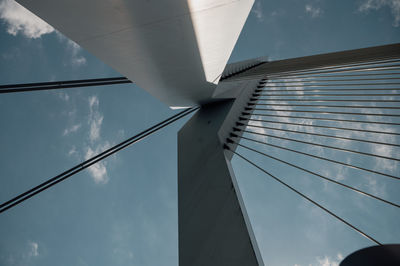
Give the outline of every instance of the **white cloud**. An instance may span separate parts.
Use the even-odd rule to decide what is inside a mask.
[[[100,140],[101,127],[103,119],[103,115],[99,112],[99,100],[97,96],[92,96],[88,98],[89,106],[89,116],[88,123],[90,128],[89,133],[89,139],[92,147],[88,147],[85,152],[85,160],[86,160],[107,149],[111,146],[108,142],[101,144],[98,143]],[[89,172],[96,184],[105,184],[109,181],[107,173],[106,162],[101,161],[88,168]],[[96,142],[95,148],[93,147]]]
[[[74,124],[76,125],[72,125],[72,126],[65,129],[63,133],[63,136],[66,136],[77,131],[81,126],[81,124]]]
[[[62,34],[60,32],[56,31],[56,35],[60,41],[66,44],[66,49],[67,51],[70,55],[71,60],[70,63],[74,66],[81,66],[86,64],[87,63],[86,58],[81,55],[80,54],[81,50],[82,50],[80,46],[73,41],[69,39]]]
[[[365,12],[366,13],[370,11],[371,10],[378,10],[383,7],[389,7],[394,18],[393,26],[398,27],[400,24],[400,0],[366,0],[360,5],[358,10],[361,12]]]
[[[32,13],[14,1],[12,0],[4,0],[0,2],[0,18],[6,22],[7,28],[8,33],[15,36],[19,33],[23,34],[26,37],[35,39],[40,37],[45,34],[52,33],[54,30],[54,28]]]
[[[39,256],[39,252],[38,250],[39,246],[38,243],[34,242],[29,242],[29,251],[28,256],[31,257],[35,257]]]
[[[98,106],[99,105],[99,101],[97,96],[92,96],[90,97],[89,98],[89,107],[92,108],[95,106]]]
[[[247,126],[246,129],[246,130],[250,129],[249,131],[255,132],[260,134],[251,134],[251,138],[253,138],[259,141],[266,142],[268,142],[268,136],[258,135],[261,134],[266,134],[268,133],[266,129],[260,127],[265,126],[265,125],[258,121],[250,121]],[[257,120],[261,120],[263,118],[259,116],[253,116],[253,119]],[[256,127],[251,127],[254,126]]]
[[[67,93],[63,92],[59,92],[58,94],[59,98],[66,102],[68,102],[70,98],[70,97]]]
[[[343,259],[343,255],[340,253],[338,253],[336,259],[331,259],[330,257],[326,256],[323,258],[318,258],[316,259],[318,263],[315,265],[320,266],[339,266],[340,261]]]
[[[305,9],[306,13],[310,15],[313,18],[319,17],[321,16],[323,12],[321,8],[317,7],[313,7],[311,4],[307,4],[305,7]]]
[[[93,142],[99,139],[100,137],[100,133],[101,127],[103,120],[103,115],[98,111],[99,101],[97,97],[98,96],[93,96],[89,97],[89,107],[90,109],[89,118],[88,122],[90,127],[89,136],[90,141]]]
[[[338,253],[335,260],[330,258],[331,257],[325,256],[322,258],[318,257],[314,260],[316,260],[316,263],[311,264],[310,262],[309,266],[339,266],[339,264],[343,259],[343,255],[340,253]],[[294,264],[294,266],[300,266],[300,264]]]
[[[104,184],[108,183],[109,179],[107,173],[106,163],[101,161],[100,161],[95,164],[89,167],[88,169],[92,177],[96,184]],[[93,148],[88,147],[85,156],[85,160],[87,160],[99,153],[109,148],[109,144],[107,142],[106,144],[99,146],[94,150],[91,149]]]
[[[381,171],[388,171],[394,173],[398,172],[397,171],[398,165],[395,161],[381,158],[376,158],[375,161],[375,166],[374,168]],[[394,157],[395,159],[397,154],[395,149],[386,145],[375,145],[371,147],[371,150],[373,154],[377,154],[389,157]],[[395,141],[390,141],[392,140],[388,137],[384,138],[379,139],[379,141],[381,141],[385,143],[395,143]]]
[[[68,153],[68,156],[72,156],[76,154],[77,154],[77,150],[75,146],[72,146]]]
[[[101,136],[101,128],[103,120],[103,116],[99,109],[100,105],[99,99],[95,94],[87,99],[89,110],[86,122],[81,121],[75,124],[75,117],[81,117],[76,114],[77,110],[75,108],[71,115],[69,113],[68,115],[72,121],[71,126],[66,128],[63,133],[63,137],[80,130],[81,127],[85,127],[85,122],[87,123],[88,130],[84,129],[87,131],[87,139],[84,144],[82,149],[77,148],[75,145],[72,145],[67,152],[67,156],[82,160],[82,159],[87,160],[102,152],[111,146],[108,141],[102,141]],[[88,168],[89,175],[96,184],[107,184],[109,180],[107,168],[107,163],[103,161],[100,161]],[[122,137],[125,133],[121,129],[118,133]]]
[[[294,84],[287,84],[285,79],[282,79],[282,84],[278,83],[270,82],[269,81],[267,85],[271,88],[270,92],[276,89],[273,88],[275,85],[282,86],[282,89],[294,89],[299,90],[303,89],[304,84],[301,79],[296,79]],[[274,133],[271,135],[277,135],[281,137],[292,137],[287,132],[271,130],[269,130],[257,127],[249,127],[250,131],[257,132],[263,134],[269,134]],[[261,141],[268,142],[269,137],[265,136],[257,135],[252,134],[252,136]],[[290,102],[284,101],[273,101],[274,98],[269,98],[269,104],[290,104]],[[277,124],[273,123],[271,127],[279,129],[286,128],[286,126],[282,124]],[[248,125],[263,126],[267,126],[261,122],[252,121]],[[274,111],[270,114],[281,115],[287,115],[287,113],[285,112],[278,111]],[[283,118],[278,121],[285,122],[293,122],[290,118]],[[304,128],[297,126],[291,126],[291,130],[300,130]],[[265,120],[265,118],[261,116],[253,116],[253,119],[260,120]],[[299,122],[305,124],[309,124],[313,122],[311,121],[303,120]],[[294,108],[290,106],[285,106],[284,109],[291,110]],[[296,91],[292,94],[302,94],[305,92],[300,91]],[[308,132],[314,132],[313,128],[307,128]],[[283,87],[287,85],[294,85],[294,87]],[[288,141],[281,141],[280,145],[287,142]],[[281,109],[283,108],[278,107],[277,110]]]
[[[264,17],[264,14],[262,8],[261,1],[257,1],[254,5],[253,10],[252,8],[252,13],[254,13],[256,17],[259,21],[263,21]]]
[[[67,43],[67,48],[71,53],[71,61],[72,65],[77,66],[85,65],[86,63],[86,58],[80,55],[81,47],[77,44],[74,42],[70,40],[68,40]]]
[[[72,41],[66,38],[61,34],[59,33],[51,26],[34,14],[13,0],[0,0],[0,19],[4,20],[7,26],[7,32],[15,37],[19,33],[26,37],[34,39],[39,38],[43,35],[55,32],[61,41],[66,42],[67,47],[67,51],[71,54],[71,64],[74,66],[80,66],[86,64],[86,58],[81,55],[80,54],[81,49],[79,45]]]

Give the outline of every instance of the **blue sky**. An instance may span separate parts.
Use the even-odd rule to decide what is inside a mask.
[[[176,133],[184,123],[185,119],[83,172],[0,216],[0,265],[177,265],[177,140]],[[104,87],[96,87],[4,95],[0,96],[0,201],[2,202],[112,145],[175,113],[162,103],[137,86],[130,84]],[[232,55],[231,62],[265,55],[274,60],[299,56],[400,42],[400,2],[395,0],[328,1],[300,0],[296,1],[256,1]],[[337,265],[343,256],[372,243],[303,200],[239,159],[234,157],[233,163],[264,260],[267,265]],[[0,84],[120,76],[115,71],[10,1],[1,0],[0,6]],[[305,175],[271,161],[239,150],[264,166],[273,169],[297,187],[385,243],[398,243],[400,239],[399,219],[400,215],[398,210]],[[351,170],[338,169],[327,164],[325,171],[352,184],[395,202],[400,202],[398,182],[360,174]],[[276,154],[318,170],[321,166],[289,153],[279,153],[271,150],[271,154]],[[398,165],[364,161],[362,162],[398,175]],[[395,155],[397,150],[384,150],[379,152]]]

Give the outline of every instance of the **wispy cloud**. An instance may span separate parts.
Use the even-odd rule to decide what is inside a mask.
[[[55,32],[61,41],[66,43],[66,49],[69,54],[71,59],[70,63],[74,66],[81,66],[86,64],[86,58],[80,54],[81,52],[81,48],[79,45],[65,37],[51,26],[34,14],[13,0],[0,0],[0,17],[5,23],[7,28],[7,32],[15,37],[18,34],[22,34],[25,38],[35,39],[39,38],[43,35]]]
[[[73,156],[77,154],[78,153],[76,148],[77,147],[73,145],[69,151],[68,154],[68,156]]]
[[[327,256],[325,256],[322,258],[316,258],[317,262],[316,266],[339,266],[340,261],[343,260],[343,257],[341,253],[338,253],[336,257],[337,258],[331,258]]]
[[[343,255],[340,253],[338,253],[335,259],[328,256],[320,257],[315,258],[315,262],[313,263],[307,264],[310,266],[339,266],[339,264],[343,259]],[[294,264],[294,266],[302,266],[299,264]]]
[[[90,110],[89,117],[88,121],[90,128],[89,138],[92,143],[100,138],[100,133],[101,127],[103,120],[103,116],[98,110],[99,105],[99,101],[97,96],[93,96],[89,97],[89,106]]]
[[[68,102],[70,98],[69,94],[64,92],[58,92],[58,94],[59,98],[66,102]]]
[[[264,15],[262,7],[261,1],[257,0],[253,7],[252,12],[256,17],[259,21],[263,21],[264,19]]]
[[[70,40],[68,40],[67,43],[67,49],[70,51],[71,55],[71,61],[72,65],[77,66],[85,65],[87,61],[86,62],[86,58],[81,55],[80,56],[81,48],[78,44]]]
[[[107,173],[106,162],[100,161],[93,165],[88,168],[89,171],[92,177],[96,184],[104,184],[108,183],[109,179]],[[85,160],[87,160],[106,149],[110,147],[110,146],[107,141],[104,145],[101,145],[97,146],[95,150],[94,150],[90,147],[87,148],[85,156]]]
[[[389,7],[394,18],[393,26],[398,27],[400,24],[400,0],[366,0],[359,6],[358,11],[362,12],[367,13],[371,10],[378,10],[384,7]]]
[[[29,241],[31,240],[25,241],[20,243],[19,248],[14,249],[0,250],[0,265],[9,266],[31,265],[36,264],[38,259],[40,259],[44,249],[43,246],[39,246],[39,243],[35,241]]]
[[[4,0],[0,2],[0,18],[6,22],[7,28],[8,33],[15,36],[19,33],[28,38],[34,38],[32,39],[40,38],[42,35],[54,32],[54,28],[35,15],[31,12],[12,0]]]
[[[130,243],[136,237],[133,230],[132,231],[132,226],[130,222],[123,219],[119,220],[115,220],[110,226],[109,237],[113,247],[112,252],[112,256],[116,263],[116,264],[127,265],[131,265],[135,258],[135,251],[132,247]]]
[[[70,135],[72,133],[76,132],[81,128],[81,124],[75,124],[69,127],[64,130],[63,135],[64,136]]]
[[[70,126],[65,129],[62,136],[67,136],[79,130],[84,126],[87,136],[87,140],[82,144],[83,148],[81,149],[74,145],[71,146],[67,152],[67,157],[83,160],[87,160],[111,147],[110,142],[101,140],[101,132],[103,120],[103,115],[100,109],[100,100],[95,94],[87,98],[88,113],[86,121],[80,121],[76,122],[76,117],[83,117],[76,114],[78,111],[75,107],[72,112],[72,116],[68,111],[68,116],[71,121]],[[103,185],[108,183],[109,179],[107,168],[107,162],[103,161],[100,161],[88,168],[89,175],[96,184]],[[72,99],[68,104],[72,105],[75,99],[71,95]],[[118,131],[118,135],[124,134],[123,130]]]
[[[72,64],[74,66],[81,66],[86,64],[87,62],[86,58],[83,56],[81,54],[82,49],[78,44],[64,36],[64,35],[57,31],[56,30],[56,35],[61,42],[66,44],[66,50],[69,54],[70,62],[68,62],[68,64]]]
[[[35,257],[39,256],[39,247],[38,243],[31,241],[28,243],[29,247],[28,257]]]
[[[313,18],[321,17],[323,12],[323,10],[321,8],[312,6],[311,4],[306,4],[305,6],[305,10],[307,14],[308,14]]]
[[[110,146],[109,142],[100,143],[101,130],[101,126],[103,121],[103,116],[99,109],[99,100],[97,96],[90,96],[88,100],[89,106],[89,115],[88,119],[89,129],[89,138],[90,144],[87,148],[85,152],[85,160],[86,160],[105,150],[109,148]],[[89,172],[96,184],[104,184],[108,183],[109,179],[107,173],[106,162],[101,161],[88,168]]]

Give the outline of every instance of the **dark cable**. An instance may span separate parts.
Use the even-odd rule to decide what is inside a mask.
[[[340,73],[357,72],[355,73],[362,72],[376,72],[392,70],[400,70],[399,65],[391,65],[387,66],[370,68],[372,67],[362,67],[350,69],[336,69],[332,70],[324,71],[313,70],[308,72],[298,72],[300,71],[294,72],[281,72],[267,75],[268,80],[269,79],[292,77],[309,76],[323,74]],[[236,80],[241,80],[261,78],[267,77],[265,73],[267,70],[260,68],[253,72],[246,76],[233,78]],[[373,75],[377,73],[370,74]]]
[[[400,133],[392,132],[380,131],[368,130],[352,128],[335,127],[331,126],[327,126],[308,124],[300,123],[286,122],[270,120],[255,119],[251,119],[243,117],[239,117],[239,118],[244,120],[260,122],[267,123],[275,123],[279,124],[292,125],[308,127],[314,127],[330,129],[341,130],[356,131],[361,132],[372,133],[381,134],[396,135],[400,136]]]
[[[316,81],[320,82],[336,82],[359,81],[367,81],[386,80],[399,80],[400,78],[400,77],[387,77],[385,78],[369,78],[349,79],[320,79]],[[266,82],[267,84],[270,83],[300,83],[309,82],[311,83],[316,82],[313,80],[307,80],[291,81],[287,81],[285,80],[281,81],[273,79],[271,79]],[[334,76],[329,76],[332,77],[336,77]]]
[[[302,94],[274,94],[269,92],[274,92],[272,91],[267,91],[270,93],[259,93],[258,96],[294,96],[298,97],[313,96],[346,96],[344,97],[363,96],[365,97],[370,96],[400,96],[400,94],[358,94],[322,94],[318,93]]]
[[[311,157],[319,159],[338,164],[351,168],[368,172],[388,177],[395,179],[400,180],[400,177],[395,176],[384,173],[377,171],[361,167],[346,163],[327,158],[296,150],[266,142],[257,140],[255,139],[248,138],[244,136],[239,136],[233,133],[231,135],[235,137],[237,137],[262,144],[265,145],[285,150],[300,154]]]
[[[125,81],[128,79],[125,77],[113,77],[109,78],[105,78],[91,79],[71,80],[56,81],[48,82],[28,83],[20,84],[16,84],[0,85],[0,88],[17,88],[24,87],[45,86],[56,85],[65,84],[86,83],[98,82],[115,81]]]
[[[376,70],[366,70],[366,72],[373,72],[371,73],[360,73],[360,71],[354,71],[358,74],[337,74],[337,71],[331,72],[315,72],[311,73],[287,74],[276,73],[267,75],[262,73],[258,72],[245,76],[234,77],[234,80],[252,80],[256,78],[265,78],[265,76],[268,80],[283,79],[310,79],[315,78],[346,77],[351,77],[374,76],[386,76],[399,75],[400,72],[388,72],[384,73],[380,72],[381,71],[387,71],[387,69],[380,69]],[[351,70],[338,71],[346,73],[351,72]],[[396,68],[394,69],[388,69],[391,70],[400,70],[400,68]],[[378,71],[377,73],[372,71]],[[327,73],[329,75],[323,75]]]
[[[304,141],[296,139],[293,139],[284,137],[276,136],[264,133],[255,132],[253,131],[243,130],[238,128],[234,128],[234,130],[241,131],[247,133],[253,134],[270,137],[280,139],[297,142],[300,143],[317,146],[327,148],[333,149],[345,152],[353,153],[363,155],[385,159],[391,159],[399,161],[399,159],[392,158],[375,154],[357,151],[338,147],[332,146],[316,143]],[[398,177],[394,177],[392,178],[399,179]]]
[[[341,186],[361,194],[367,196],[398,208],[400,208],[400,205],[397,204],[387,200],[381,198],[353,187],[337,181],[335,180],[319,174],[310,170],[308,170],[304,168],[286,161],[260,151],[251,148],[241,144],[232,140],[230,141],[234,142],[232,143],[237,145],[257,153],[272,159],[288,165],[295,168],[303,171],[315,176],[319,177],[323,179]]]
[[[344,74],[324,75],[320,75],[305,77],[301,77],[301,79],[306,79],[323,78],[342,77],[362,77],[381,76],[389,76],[400,75],[400,72],[388,72],[386,73],[374,73],[372,74],[368,73],[348,74]],[[300,79],[294,76],[288,76],[284,78],[285,80],[290,79]],[[269,76],[269,79],[267,80],[275,80],[275,78],[272,77],[274,76]],[[277,77],[276,79],[280,79],[282,78]]]
[[[257,92],[264,92],[262,91],[271,92],[329,92],[334,92],[339,91],[337,92],[344,91],[396,91],[400,90],[400,88],[344,88],[324,89],[309,89],[305,88],[301,89],[272,89],[274,90],[268,89],[262,89],[266,87],[258,87]],[[297,86],[300,87],[302,86]],[[295,94],[298,95],[300,94]]]
[[[387,66],[384,64],[392,63],[396,63],[400,61],[398,57],[393,57],[390,59],[379,60],[369,61],[361,61],[343,64],[334,65],[326,66],[322,66],[306,69],[297,70],[282,72],[283,73],[290,73],[294,72],[301,73],[320,70],[324,70],[345,69],[350,69],[355,67],[364,66],[372,66],[372,68],[382,67]],[[382,66],[373,66],[375,65],[384,65]],[[393,65],[391,66],[395,66],[397,65]]]
[[[225,146],[227,149],[249,163],[257,168],[274,179],[288,188],[299,195],[315,205],[323,210],[329,214],[347,225],[365,237],[379,245],[383,245],[382,244],[370,236],[354,226],[348,222],[321,205],[310,198],[304,194],[284,182],[256,164],[252,162],[238,153],[234,151],[231,150]]]
[[[326,66],[319,66],[310,68],[284,71],[277,73],[271,75],[277,75],[282,74],[287,75],[291,75],[299,73],[304,73],[306,74],[318,71],[347,70],[369,69],[373,69],[385,67],[394,67],[398,66],[397,64],[391,65],[386,65],[389,63],[395,63],[399,62],[398,57],[393,57],[393,59],[387,60],[382,60],[376,61],[378,60],[370,61],[354,62],[350,63],[334,65]],[[264,66],[268,67],[268,63]],[[376,65],[382,65],[380,66],[374,66]]]
[[[125,78],[105,78],[101,79],[95,79],[77,80],[63,81],[34,83],[20,84],[0,85],[0,93],[9,93],[20,92],[35,91],[48,90],[70,88],[85,87],[94,86],[111,85],[120,84],[133,83],[131,81]]]
[[[263,126],[253,125],[248,124],[245,126],[250,127],[260,128],[278,131],[288,132],[292,133],[310,135],[324,137],[340,139],[345,140],[357,141],[362,142],[380,145],[385,145],[389,146],[400,147],[400,144],[388,143],[369,140],[363,139],[352,138],[340,136],[336,136],[324,134],[307,132],[305,131],[301,131],[285,129],[276,128]],[[400,161],[400,159],[389,157],[383,156],[382,158],[393,160]],[[236,125],[239,126],[244,126],[244,124],[237,121]]]
[[[391,102],[399,103],[400,101],[400,100],[380,100],[370,99],[366,100],[360,99],[314,99],[287,99],[281,98],[283,99],[276,98],[278,99],[274,98],[273,99],[267,98],[269,99],[250,99],[253,101],[258,100],[256,101],[271,102],[285,102],[292,101],[311,102],[361,102],[376,103],[380,102],[385,103],[393,103]]]
[[[199,107],[195,108],[190,108],[186,109],[179,113],[174,115],[167,119],[159,123],[112,147],[89,159],[56,176],[25,192],[0,205],[0,213],[4,212],[4,211],[17,205],[35,195],[68,178],[69,177],[83,170],[105,158],[141,140],[155,132],[174,122],[179,119],[199,109]]]
[[[297,76],[310,75],[322,74],[333,73],[337,73],[358,72],[370,72],[379,71],[396,70],[400,70],[400,65],[387,65],[389,66],[369,67],[345,68],[343,69],[335,69],[326,71],[326,70],[319,71],[318,69],[307,71],[309,70],[300,71],[286,72],[282,72],[274,74],[269,75],[268,78],[273,77]],[[261,75],[265,76],[264,72],[263,74],[256,74],[257,76]]]
[[[389,114],[369,113],[362,113],[346,112],[342,112],[324,111],[304,110],[300,110],[280,109],[274,109],[254,108],[247,108],[250,110],[265,111],[284,112],[295,112],[310,113],[329,114],[338,114],[351,115],[370,116],[385,116],[396,117],[400,117],[400,115],[394,114]]]
[[[265,85],[262,87],[267,88],[273,88],[298,87],[302,86],[303,87],[310,87],[308,88],[317,87],[330,87],[339,86],[337,87],[344,86],[373,86],[392,85],[400,85],[400,83],[396,82],[395,83],[389,82],[391,83],[386,83],[380,82],[382,83],[342,83],[318,84],[306,85],[302,84],[296,85]]]
[[[274,114],[275,115],[253,113],[254,116],[258,116],[275,117],[287,118],[304,119],[313,120],[332,121],[343,122],[360,123],[375,124],[388,125],[392,125],[399,126],[400,124],[400,123],[383,122],[379,121],[365,121],[361,120],[343,119],[328,118],[318,117],[296,116],[290,116]],[[244,112],[242,115],[251,115]]]
[[[400,107],[386,106],[375,106],[355,105],[321,105],[305,104],[299,105],[301,104],[266,104],[260,103],[254,104],[250,103],[249,105],[268,106],[277,106],[304,107],[308,107],[327,108],[342,108],[361,109],[386,109],[395,110],[400,109]]]

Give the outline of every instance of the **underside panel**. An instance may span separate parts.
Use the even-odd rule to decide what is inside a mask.
[[[23,5],[68,37],[162,101],[171,106],[188,106],[205,103],[210,101],[219,78],[227,62],[254,1],[255,0],[191,0],[187,1],[183,0],[155,1],[125,0],[62,0],[58,1],[50,0],[17,0]]]

